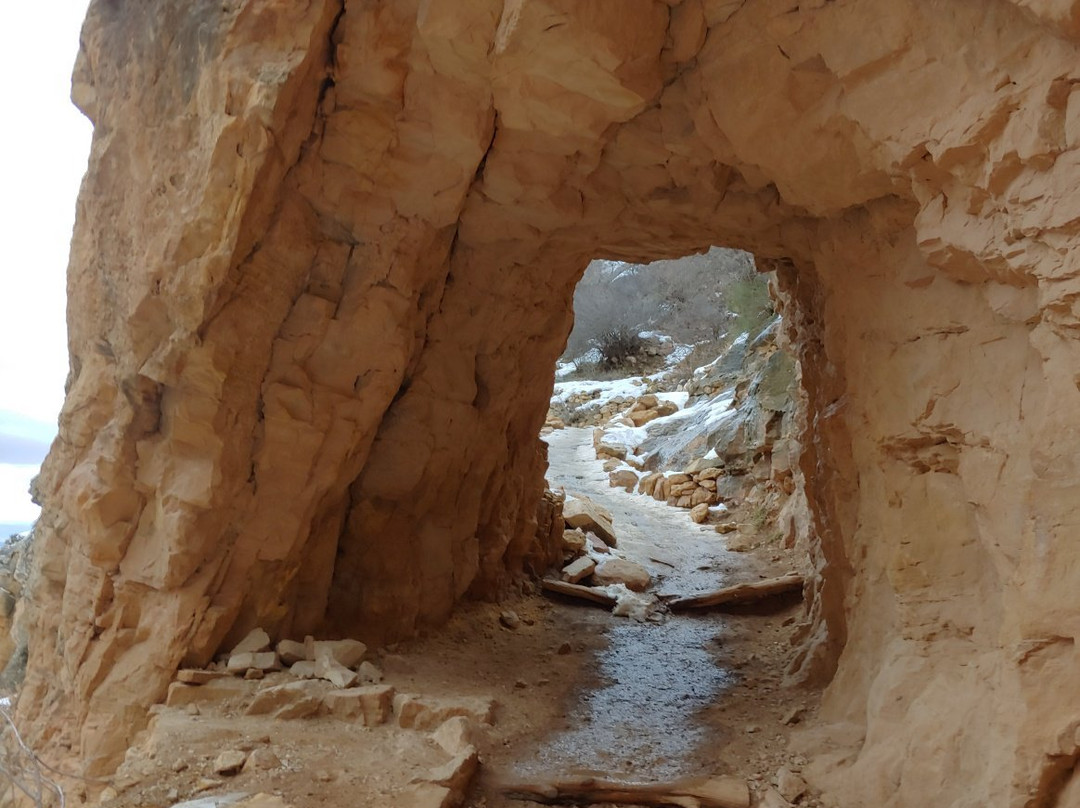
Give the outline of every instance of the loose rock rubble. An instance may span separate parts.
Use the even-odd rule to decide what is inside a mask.
[[[687,511],[692,523],[712,526],[725,537],[730,549],[741,551],[782,540],[788,548],[806,534],[805,504],[801,499],[790,500],[796,489],[794,398],[795,365],[778,347],[775,321],[752,339],[741,337],[714,361],[696,370],[689,382],[677,382],[663,372],[640,380],[650,390],[635,397],[617,396],[603,399],[603,406],[590,405],[602,395],[600,389],[584,390],[553,400],[551,414],[567,426],[592,425],[595,457],[604,461],[610,485]],[[704,406],[704,414],[696,419],[670,418],[681,411],[671,397],[681,388],[690,396],[686,406]]]

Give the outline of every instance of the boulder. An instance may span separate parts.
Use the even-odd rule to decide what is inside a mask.
[[[642,592],[646,590],[651,582],[651,575],[644,567],[635,562],[620,558],[612,558],[599,564],[593,574],[593,583],[597,586],[603,586],[613,584],[623,584],[633,591]]]
[[[679,411],[678,405],[670,401],[661,401],[657,406],[655,410],[658,417],[666,417],[674,414]]]
[[[263,628],[256,628],[249,632],[230,652],[230,656],[241,654],[265,651],[270,648],[271,642],[269,635]]]
[[[638,476],[635,472],[628,469],[621,469],[609,472],[609,484],[611,487],[622,488],[631,494],[638,482]]]
[[[689,515],[690,515],[691,520],[698,524],[703,524],[708,520],[709,514],[709,507],[707,503],[701,503],[691,508]]]
[[[260,652],[247,652],[235,653],[230,656],[227,665],[228,673],[243,674],[250,669],[256,669],[264,671],[279,670],[281,666],[276,653],[272,651],[264,651]]]
[[[467,790],[479,767],[479,758],[478,751],[473,747],[469,747],[441,766],[434,769],[424,777],[424,781],[433,783],[448,788],[456,797],[457,801],[464,799]]]
[[[455,757],[465,753],[476,746],[477,738],[477,730],[475,724],[468,718],[464,716],[455,716],[442,723],[432,734],[432,739],[448,754]]]
[[[391,715],[394,695],[394,687],[387,685],[376,685],[328,691],[322,697],[322,701],[329,713],[335,717],[348,719],[361,718],[365,726],[374,726],[384,724]]]
[[[642,477],[638,486],[638,493],[648,496],[651,496],[657,483],[662,477],[661,472],[653,472]]]
[[[587,537],[591,550],[598,553],[605,554],[610,553],[610,546],[597,536],[591,533],[588,533]]]
[[[192,669],[182,669],[177,672],[176,681],[196,685],[201,685],[217,679],[231,675],[228,672],[216,670]]]
[[[709,490],[701,487],[696,487],[691,493],[690,506],[693,508],[703,504],[709,505],[716,497],[715,492]]]
[[[582,556],[563,568],[561,572],[561,576],[562,580],[572,583],[578,583],[591,575],[596,567],[596,562],[591,558],[587,556]]]
[[[339,688],[347,688],[356,684],[360,676],[354,671],[339,662],[333,654],[332,649],[326,647],[316,648],[315,672],[316,676],[330,682]]]
[[[611,521],[610,514],[605,515],[592,500],[579,496],[567,497],[563,510],[563,516],[566,524],[574,528],[580,528],[598,535],[608,545],[612,547],[617,546],[617,539]]]
[[[564,552],[576,555],[584,552],[587,541],[585,532],[578,528],[564,530],[562,536],[562,547]]]
[[[284,665],[291,665],[295,662],[308,659],[306,647],[304,643],[286,639],[279,642],[276,647],[279,658]]]
[[[383,673],[378,667],[367,661],[363,661],[357,669],[357,673],[361,683],[368,684],[377,684],[383,681]]]
[[[661,416],[657,410],[645,410],[628,416],[634,427],[641,427]]]
[[[271,749],[264,747],[260,747],[253,750],[249,753],[241,771],[250,772],[270,771],[281,767],[281,760]]]
[[[344,639],[340,640],[315,640],[314,645],[314,653],[310,658],[318,660],[321,655],[327,654],[339,664],[347,668],[352,668],[359,664],[366,652],[367,646],[363,643],[353,639]]]
[[[297,718],[313,715],[320,710],[322,694],[328,689],[320,682],[308,680],[266,687],[258,692],[245,711],[246,715],[262,715],[271,714],[283,718]]]
[[[479,697],[451,699],[443,699],[407,694],[398,694],[393,697],[393,709],[400,727],[424,730],[433,730],[450,718],[457,716],[464,716],[479,724],[493,724],[496,705],[495,700]]]
[[[798,801],[807,790],[808,785],[801,775],[784,766],[779,769],[774,779],[774,783],[777,790],[784,799],[793,803]]]
[[[305,659],[297,662],[292,665],[289,670],[292,675],[302,679],[318,678],[318,668],[315,661]]]
[[[215,758],[212,764],[212,770],[217,774],[227,776],[231,776],[239,773],[243,767],[247,757],[247,753],[241,750],[224,750]]]
[[[214,679],[199,685],[174,682],[169,685],[166,698],[166,705],[170,707],[184,707],[191,704],[209,704],[222,702],[228,699],[246,695],[254,687],[242,679],[229,677]]]

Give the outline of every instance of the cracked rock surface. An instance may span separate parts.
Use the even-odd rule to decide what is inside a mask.
[[[818,722],[847,751],[803,772],[857,805],[1053,805],[1076,801],[1078,576],[1073,547],[1080,499],[1080,280],[1076,244],[1080,221],[1080,36],[1074,4],[1033,0],[947,1],[487,0],[384,3],[246,0],[124,4],[93,0],[83,32],[72,97],[95,123],[94,146],[79,202],[69,273],[71,370],[58,438],[35,486],[43,507],[23,623],[31,648],[17,723],[51,759],[78,758],[90,776],[113,770],[180,664],[198,666],[260,625],[276,639],[312,634],[381,643],[442,622],[461,598],[493,596],[524,570],[550,562],[554,547],[535,530],[546,458],[537,438],[552,387],[551,370],[570,328],[573,286],[591,257],[646,261],[724,245],[752,250],[777,275],[787,335],[801,362],[808,410],[801,448],[817,578],[793,674],[828,685]]]

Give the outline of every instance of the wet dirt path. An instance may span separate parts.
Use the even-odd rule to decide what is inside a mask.
[[[716,650],[726,633],[725,617],[713,613],[688,616],[659,615],[654,621],[639,622],[584,608],[582,629],[601,635],[605,641],[596,655],[594,677],[581,682],[574,705],[567,715],[564,729],[538,741],[515,767],[520,775],[604,773],[639,780],[658,780],[711,772],[716,762],[706,744],[717,739],[703,714],[734,686],[737,675],[716,663]],[[647,567],[654,577],[653,592],[660,594],[686,594],[716,588],[733,579],[750,575],[751,560],[727,551],[716,531],[693,524],[685,512],[649,498],[609,487],[607,475],[593,452],[590,430],[568,428],[549,435],[549,484],[588,496],[612,511],[621,554]]]

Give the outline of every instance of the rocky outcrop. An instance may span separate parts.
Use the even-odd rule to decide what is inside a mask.
[[[111,769],[180,664],[199,664],[258,624],[277,637],[343,633],[378,642],[444,619],[459,597],[497,593],[532,553],[545,461],[536,441],[551,390],[551,369],[569,330],[572,287],[591,256],[646,262],[726,243],[776,261],[810,410],[801,462],[818,545],[811,617],[799,670],[829,685],[821,720],[848,728],[849,754],[816,778],[849,804],[1031,806],[1075,800],[1079,607],[1073,535],[1078,518],[1080,316],[1077,254],[1080,111],[1076,10],[1069,2],[678,0],[491,0],[383,4],[343,1],[122,4],[95,0],[89,10],[72,94],[97,127],[74,234],[70,272],[71,374],[57,442],[36,485],[43,506],[26,620],[31,652],[17,720],[32,743],[81,757],[90,773]]]

